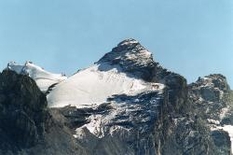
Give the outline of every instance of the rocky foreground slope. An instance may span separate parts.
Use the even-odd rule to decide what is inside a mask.
[[[228,85],[225,77],[218,74],[213,74],[199,79],[194,83],[187,85],[185,78],[178,74],[166,70],[153,60],[152,54],[137,41],[133,39],[127,39],[120,43],[91,67],[79,71],[72,76],[67,78],[61,75],[49,73],[30,63],[21,66],[11,62],[6,69],[0,74],[0,154],[45,155],[74,155],[166,155],[231,155],[231,140],[233,124],[232,100],[233,94]],[[46,91],[43,82],[50,84]],[[35,77],[40,77],[40,85]],[[26,65],[27,72],[23,71]]]

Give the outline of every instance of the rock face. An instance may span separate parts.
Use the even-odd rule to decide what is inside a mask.
[[[227,116],[232,115],[232,102],[229,97],[233,95],[227,83],[226,79],[223,75],[217,74],[212,74],[203,78],[199,78],[195,83],[189,85],[189,94],[193,104],[195,108],[195,113],[202,121],[205,125],[209,131],[210,138],[213,140],[214,147],[216,147],[217,154],[230,154],[231,150],[230,140],[231,132],[226,125],[233,125],[233,124],[229,123],[223,120],[232,120]]]
[[[43,134],[45,129],[44,125],[46,117],[46,111],[47,103],[46,98],[40,91],[33,80],[26,76],[19,75],[14,72],[7,70],[0,74],[0,129],[1,135],[0,133],[1,139],[1,148],[6,147],[3,145],[6,145],[8,149],[13,148],[12,151],[16,150],[18,146],[19,147],[25,148],[33,146],[37,142],[38,142],[40,138]]]
[[[152,54],[146,49],[137,41],[133,39],[126,39],[118,44],[117,47],[113,48],[112,51],[104,55],[104,56],[96,63],[100,65],[99,68],[101,70],[103,65],[106,63],[110,64],[111,66],[115,67],[121,71],[125,72],[131,75],[136,76],[143,79],[147,81],[150,79],[151,73],[155,65],[155,63],[153,60]]]
[[[2,154],[64,154],[71,155],[75,154],[94,155],[196,155],[231,155],[231,143],[230,138],[231,134],[230,130],[233,120],[232,108],[233,94],[230,89],[224,76],[217,74],[213,74],[199,79],[194,83],[187,85],[186,79],[180,75],[169,71],[162,67],[158,63],[153,60],[152,54],[137,41],[133,39],[127,39],[118,44],[112,51],[106,54],[93,66],[88,69],[82,70],[66,80],[62,81],[57,85],[53,85],[47,95],[48,101],[48,108],[45,94],[41,93],[35,82],[25,75],[20,75],[6,69],[0,76],[0,150]],[[63,102],[75,103],[71,106],[67,103],[62,106],[55,106],[62,101]],[[102,95],[98,103],[92,99],[98,99],[98,94]],[[78,83],[83,80],[90,85],[85,85]],[[96,88],[90,89],[82,88],[85,86],[91,86]],[[88,81],[88,76],[92,76],[91,80],[95,79],[96,81]],[[122,88],[111,84],[122,84]],[[85,95],[76,94],[72,94],[74,92],[82,93]],[[74,96],[79,96],[80,100],[76,100]],[[81,103],[88,101],[92,103]],[[99,90],[101,93],[95,93]],[[71,94],[72,98],[68,98]]]
[[[177,152],[174,154],[217,154],[215,155],[222,154],[227,155],[231,154],[231,145],[229,132],[226,132],[224,125],[224,123],[220,123],[227,117],[227,113],[231,113],[231,104],[233,103],[225,98],[231,93],[225,77],[221,75],[217,74],[213,74],[203,78],[199,78],[195,83],[188,85],[188,91],[187,99],[183,107],[182,112],[177,113],[176,117],[172,117],[174,124],[171,129],[173,132],[169,138],[165,148],[166,148],[164,154],[170,154],[173,152]]]
[[[72,134],[69,133],[69,130],[64,127],[59,127],[63,125],[62,120],[56,121],[57,114],[52,117],[47,106],[47,102],[46,97],[39,89],[34,80],[27,76],[18,74],[16,72],[9,70],[4,70],[0,75],[0,155],[14,155],[18,154],[22,155],[37,154],[43,154],[47,155],[56,154],[60,155],[67,154],[85,154],[85,150],[76,142],[72,142]]]

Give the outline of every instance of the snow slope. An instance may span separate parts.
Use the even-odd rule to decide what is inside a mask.
[[[27,75],[33,79],[34,79],[38,86],[41,90],[42,92],[46,92],[49,87],[50,86],[54,84],[58,83],[66,79],[67,79],[67,77],[61,74],[57,74],[51,73],[38,66],[37,66],[31,62],[29,62],[27,61],[24,65],[18,64],[14,62],[12,62],[8,63],[7,68],[8,69],[12,70],[18,73],[18,74],[22,74]]]
[[[102,63],[100,68],[100,64],[96,64],[86,69],[80,71],[57,85],[51,91],[47,96],[48,103],[49,107],[56,108],[60,108],[66,106],[74,106],[79,109],[86,108],[97,109],[97,107],[106,103],[113,108],[106,114],[95,114],[88,117],[89,122],[76,129],[74,137],[82,140],[87,131],[96,137],[100,138],[104,137],[107,131],[111,134],[115,133],[116,130],[121,130],[127,133],[131,128],[125,128],[124,125],[110,125],[115,123],[134,122],[138,121],[141,123],[156,119],[158,109],[156,110],[161,102],[165,86],[159,83],[146,82],[143,80],[122,72],[119,65],[111,65],[107,63]],[[152,97],[145,98],[146,94],[153,94]],[[126,119],[122,118],[118,116],[128,117]],[[144,97],[140,98],[143,93]],[[120,97],[121,95],[126,97]]]
[[[80,71],[57,85],[51,92],[47,97],[48,101],[50,107],[62,107],[68,105],[79,107],[91,106],[98,105],[107,101],[107,99],[113,95],[120,94],[134,95],[143,92],[147,90],[151,90],[155,89],[157,90],[161,90],[165,87],[161,84],[157,84],[147,83],[140,79],[129,76],[122,72],[120,72],[118,66],[112,66],[104,63],[106,70],[98,70],[99,65],[96,64],[88,68]],[[101,68],[103,68],[103,64],[101,64]]]

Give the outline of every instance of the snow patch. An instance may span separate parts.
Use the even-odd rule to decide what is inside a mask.
[[[85,127],[93,134],[100,138],[104,136],[102,129],[102,115],[92,115],[88,118],[90,119],[90,123],[84,125],[83,127]]]
[[[216,125],[220,125],[220,121],[212,119],[207,119],[208,123]]]
[[[221,109],[220,116],[219,115],[220,119],[223,119],[226,115],[230,109],[228,105],[227,107]]]

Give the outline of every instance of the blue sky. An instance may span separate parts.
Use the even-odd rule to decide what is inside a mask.
[[[126,38],[134,38],[140,41],[148,50],[152,52],[155,60],[161,63],[161,65],[186,77],[189,82],[195,81],[199,76],[203,76],[212,73],[221,73],[227,77],[232,88],[233,86],[233,0],[117,0],[65,0],[42,0],[38,1],[26,0],[0,0],[0,68],[3,69],[9,61],[15,61],[23,64],[26,60],[30,60],[37,64],[52,72],[62,72],[69,75],[84,67],[88,67],[113,48],[117,43]]]

